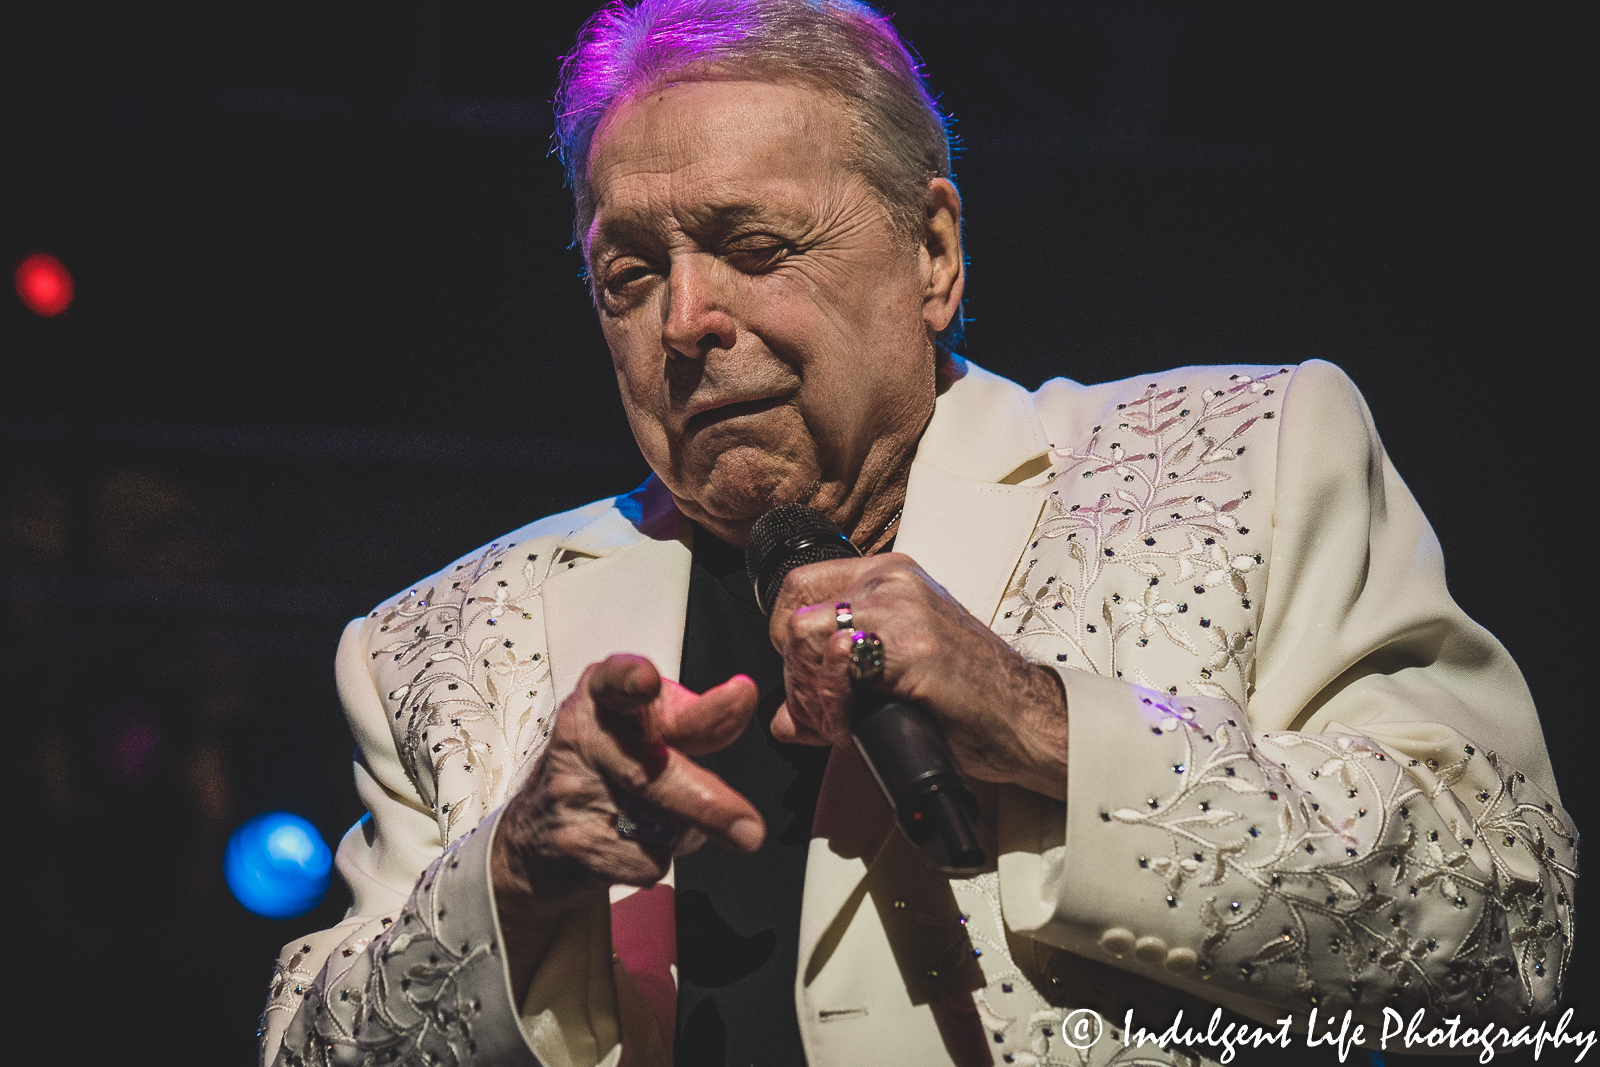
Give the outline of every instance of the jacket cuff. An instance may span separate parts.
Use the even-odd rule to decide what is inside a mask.
[[[1184,989],[1268,1023],[1279,1009],[1354,1010],[1366,1019],[1387,1004],[1503,1021],[1551,1008],[1568,944],[1549,908],[1566,905],[1572,835],[1551,802],[1468,740],[1430,723],[1407,724],[1406,756],[1362,733],[1252,732],[1243,714],[1224,700],[1161,692],[1070,670],[1063,673],[1071,706],[1068,801],[1053,824],[1035,817],[1007,830],[1003,812],[1002,903],[1012,928],[1081,955]],[[1443,781],[1462,781],[1481,775],[1475,796],[1485,812],[1475,818]],[[1506,814],[1513,806],[1526,820],[1542,813],[1554,836],[1523,828]],[[1022,856],[1030,832],[1039,851],[1031,866]],[[1521,878],[1510,862],[1526,850]]]
[[[405,905],[367,947],[339,968],[331,958],[287,1029],[278,1062],[284,1065],[365,1062],[365,1056],[386,1054],[401,1062],[449,1063],[538,1067],[539,1061],[525,1040],[513,999],[493,902],[489,859],[497,811],[451,846],[422,873]]]
[[[1222,829],[1256,843],[1239,822],[1247,806],[1253,819],[1265,818],[1260,846],[1270,850],[1281,834],[1252,755],[1252,741],[1242,714],[1227,701],[1189,695],[1176,697],[1120,680],[1060,667],[1070,707],[1068,796],[1065,805],[1018,789],[1009,795],[1001,819],[1000,889],[1006,921],[1013,930],[1091,960],[1101,961],[1194,993],[1244,1015],[1271,1021],[1259,998],[1229,982],[1215,983],[1216,947],[1206,941],[1222,924],[1218,914],[1232,916],[1229,879],[1216,838]],[[1184,827],[1171,842],[1144,824],[1152,814],[1177,819]],[[1193,787],[1201,764],[1220,786],[1197,796]],[[1232,804],[1247,797],[1233,791],[1236,784],[1266,804]]]
[[[374,955],[388,991],[383,1016],[385,1022],[415,1033],[419,1051],[433,1054],[432,1062],[451,1062],[450,1054],[462,1062],[533,1067],[539,1063],[524,1037],[512,991],[493,894],[490,865],[492,840],[502,809],[497,809],[451,846],[424,873]]]

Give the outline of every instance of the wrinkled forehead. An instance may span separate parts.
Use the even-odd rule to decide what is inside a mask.
[[[748,216],[766,210],[790,212],[804,207],[798,202],[825,193],[831,185],[850,176],[845,164],[849,115],[837,99],[802,85],[723,79],[669,83],[629,97],[612,108],[597,128],[588,161],[588,175],[594,210],[585,241],[588,246],[618,230],[660,224],[699,225],[701,215]]]

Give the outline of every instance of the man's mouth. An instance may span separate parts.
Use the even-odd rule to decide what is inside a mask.
[[[685,424],[686,430],[691,433],[701,430],[713,424],[744,416],[759,414],[784,405],[789,400],[787,396],[780,395],[761,399],[731,402],[701,411],[690,417]]]

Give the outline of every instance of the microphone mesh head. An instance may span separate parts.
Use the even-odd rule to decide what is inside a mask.
[[[855,558],[861,553],[854,546],[822,512],[803,504],[789,504],[772,509],[762,516],[753,527],[746,548],[747,571],[762,609],[770,614],[778,592],[787,574],[797,567],[830,559]]]

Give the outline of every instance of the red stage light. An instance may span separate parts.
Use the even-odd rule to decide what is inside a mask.
[[[23,304],[36,314],[46,317],[58,316],[69,307],[74,297],[75,289],[71,274],[59,259],[46,253],[35,253],[28,256],[18,265],[14,277],[15,289]]]

